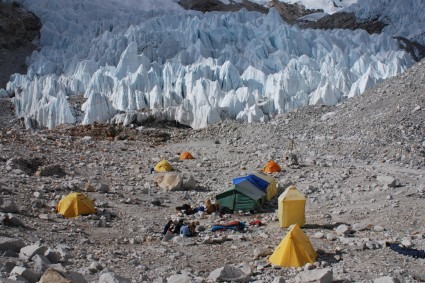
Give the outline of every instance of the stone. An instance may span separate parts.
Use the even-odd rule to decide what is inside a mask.
[[[400,283],[400,280],[399,279],[388,276],[383,276],[385,277],[380,277],[373,280],[373,283]]]
[[[350,233],[351,231],[350,227],[348,225],[342,224],[340,225],[336,228],[336,232],[337,234],[343,236],[341,235],[346,235]]]
[[[378,225],[374,226],[373,230],[376,232],[383,232],[385,230],[382,226]]]
[[[401,244],[405,247],[409,248],[413,246],[412,242],[408,239],[403,239],[401,242]]]
[[[130,280],[125,278],[118,275],[113,272],[108,271],[108,272],[103,273],[100,275],[98,283],[131,283],[131,281]]]
[[[17,217],[11,213],[8,213],[7,216],[8,221],[10,226],[18,227],[22,227],[25,228],[25,224]]]
[[[161,205],[161,201],[157,198],[155,198],[151,200],[151,204],[158,206],[159,206]]]
[[[58,164],[50,164],[52,165],[40,166],[35,174],[37,176],[59,176],[61,177],[66,175],[66,173],[64,169]]]
[[[97,191],[97,192],[102,193],[108,193],[110,189],[109,186],[109,185],[102,183],[98,186]]]
[[[180,274],[174,274],[167,278],[167,283],[192,283],[193,281],[192,277],[188,276],[190,275]]]
[[[171,173],[164,173],[166,174],[156,176],[155,175],[154,180],[158,185],[159,187],[168,191],[173,191],[180,190],[182,187],[182,179],[180,175],[179,174]]]
[[[183,182],[182,186],[184,190],[195,190],[197,187],[197,183],[195,179],[191,174],[188,178],[183,180]]]
[[[32,245],[26,246],[20,249],[19,258],[23,260],[27,260],[31,258],[35,255],[38,254],[43,255],[47,249],[47,247],[36,244]]]
[[[264,257],[272,254],[272,251],[268,248],[255,248],[253,254],[254,252],[254,259],[259,259],[260,257]]]
[[[389,187],[396,187],[396,179],[390,176],[379,175],[378,177],[377,175],[377,181],[383,185]]]
[[[70,248],[68,246],[61,244],[60,244],[56,246],[55,251],[60,255],[61,259],[67,259],[71,257],[70,252]]]
[[[368,229],[369,224],[368,226],[368,224],[360,223],[354,223],[352,226],[352,230],[357,231],[363,231],[367,229]]]
[[[272,282],[273,283],[285,283],[285,279],[281,276],[277,276],[279,277],[275,277]]]
[[[15,252],[19,252],[25,245],[25,243],[21,240],[13,238],[4,237],[0,237],[0,251],[6,251],[10,250]]]
[[[332,283],[333,278],[333,274],[331,269],[325,268],[327,269],[316,269],[305,271],[300,272],[295,278],[295,282],[302,283],[314,282],[315,283]]]
[[[209,274],[208,279],[213,281],[214,282],[221,281],[246,282],[250,282],[251,280],[251,270],[246,267],[242,269],[233,266],[227,265],[226,266],[216,269]]]
[[[0,196],[0,212],[9,213],[18,213],[19,211],[15,202],[13,198],[8,196]]]
[[[36,254],[31,259],[34,264],[33,268],[36,273],[41,274],[46,270],[47,270],[49,266],[51,263],[48,259],[48,258],[43,255],[37,254]]]
[[[45,251],[44,255],[51,263],[55,264],[60,262],[61,258],[60,254],[52,249],[50,248],[49,248]]]
[[[8,261],[6,262],[5,263],[1,265],[0,272],[10,273],[16,265],[15,263]]]
[[[95,192],[95,187],[90,183],[92,182],[87,182],[87,183],[84,188],[85,191],[88,192]]]
[[[324,238],[324,233],[320,232],[316,232],[313,236],[315,238],[320,239]]]
[[[43,274],[40,279],[39,283],[73,283],[75,282],[71,279],[69,277],[66,273],[67,272],[57,270],[52,268],[48,268]],[[81,280],[77,282],[83,283],[86,280],[82,281]]]
[[[332,241],[336,240],[337,239],[337,235],[336,235],[333,233],[327,233],[326,235],[326,239]]]
[[[0,281],[3,283],[30,283],[25,278],[20,275],[16,274],[11,274],[6,281]]]
[[[37,274],[31,270],[21,266],[15,266],[11,272],[11,276],[12,274],[16,274],[19,275],[26,279],[29,283],[34,283],[38,281],[40,277],[41,276]]]

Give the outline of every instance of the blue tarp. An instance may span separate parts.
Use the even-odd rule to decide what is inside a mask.
[[[236,185],[244,181],[248,181],[261,190],[265,192],[266,192],[267,188],[269,185],[270,184],[266,181],[255,175],[251,174],[243,177],[234,178],[233,180],[233,184]]]

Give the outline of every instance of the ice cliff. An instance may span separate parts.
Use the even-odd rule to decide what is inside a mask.
[[[88,123],[110,121],[127,124],[144,121],[149,113],[160,119],[174,120],[194,128],[200,128],[227,118],[236,119],[244,122],[267,121],[271,115],[311,104],[334,104],[348,97],[359,95],[374,84],[403,72],[414,63],[410,55],[400,50],[396,41],[387,34],[370,35],[363,31],[335,30],[331,31],[301,30],[284,22],[276,11],[272,10],[266,15],[244,11],[233,13],[202,13],[180,10],[175,2],[163,0],[164,5],[155,5],[167,10],[148,9],[149,0],[145,6],[133,6],[131,0],[122,5],[112,0],[94,1],[34,0],[20,0],[21,4],[41,17],[43,26],[40,41],[41,49],[28,59],[29,69],[27,75],[13,75],[5,90],[10,94],[15,93],[16,114],[25,119],[27,127],[41,126],[51,128],[63,123]],[[68,98],[75,95],[83,95],[87,99],[79,111],[83,111],[83,117],[79,119]]]

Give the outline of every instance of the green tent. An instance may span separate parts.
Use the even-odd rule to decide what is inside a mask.
[[[265,192],[262,191],[250,182],[246,180],[235,185],[228,190],[222,193],[216,195],[216,199],[220,206],[221,207],[226,207],[235,211],[247,211],[260,208],[262,205],[264,200]]]

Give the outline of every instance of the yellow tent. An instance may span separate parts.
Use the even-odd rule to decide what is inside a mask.
[[[280,166],[275,162],[275,161],[271,160],[267,162],[262,171],[266,173],[271,173],[280,172],[281,170]]]
[[[269,184],[266,191],[266,197],[267,201],[270,201],[277,193],[277,184],[276,179],[271,176],[266,174],[262,172],[255,172],[254,175],[262,179],[268,183],[270,183]]]
[[[96,212],[93,201],[81,193],[71,193],[59,201],[56,207],[56,211],[60,214],[67,218],[70,217],[75,217],[79,215],[84,215],[94,213]]]
[[[288,227],[293,224],[297,224],[302,228],[305,224],[305,209],[306,199],[304,195],[297,190],[295,186],[290,186],[279,196],[278,201],[278,215],[280,227]]]
[[[155,171],[158,172],[163,172],[172,171],[174,170],[172,166],[166,160],[162,160],[156,164],[154,168]]]
[[[190,159],[194,159],[194,158],[191,153],[190,153],[186,151],[184,152],[180,155],[180,160]]]
[[[272,264],[284,267],[301,267],[308,263],[314,263],[317,258],[317,254],[312,245],[309,239],[300,228],[296,223],[292,229],[291,229],[278,246],[268,260]]]

